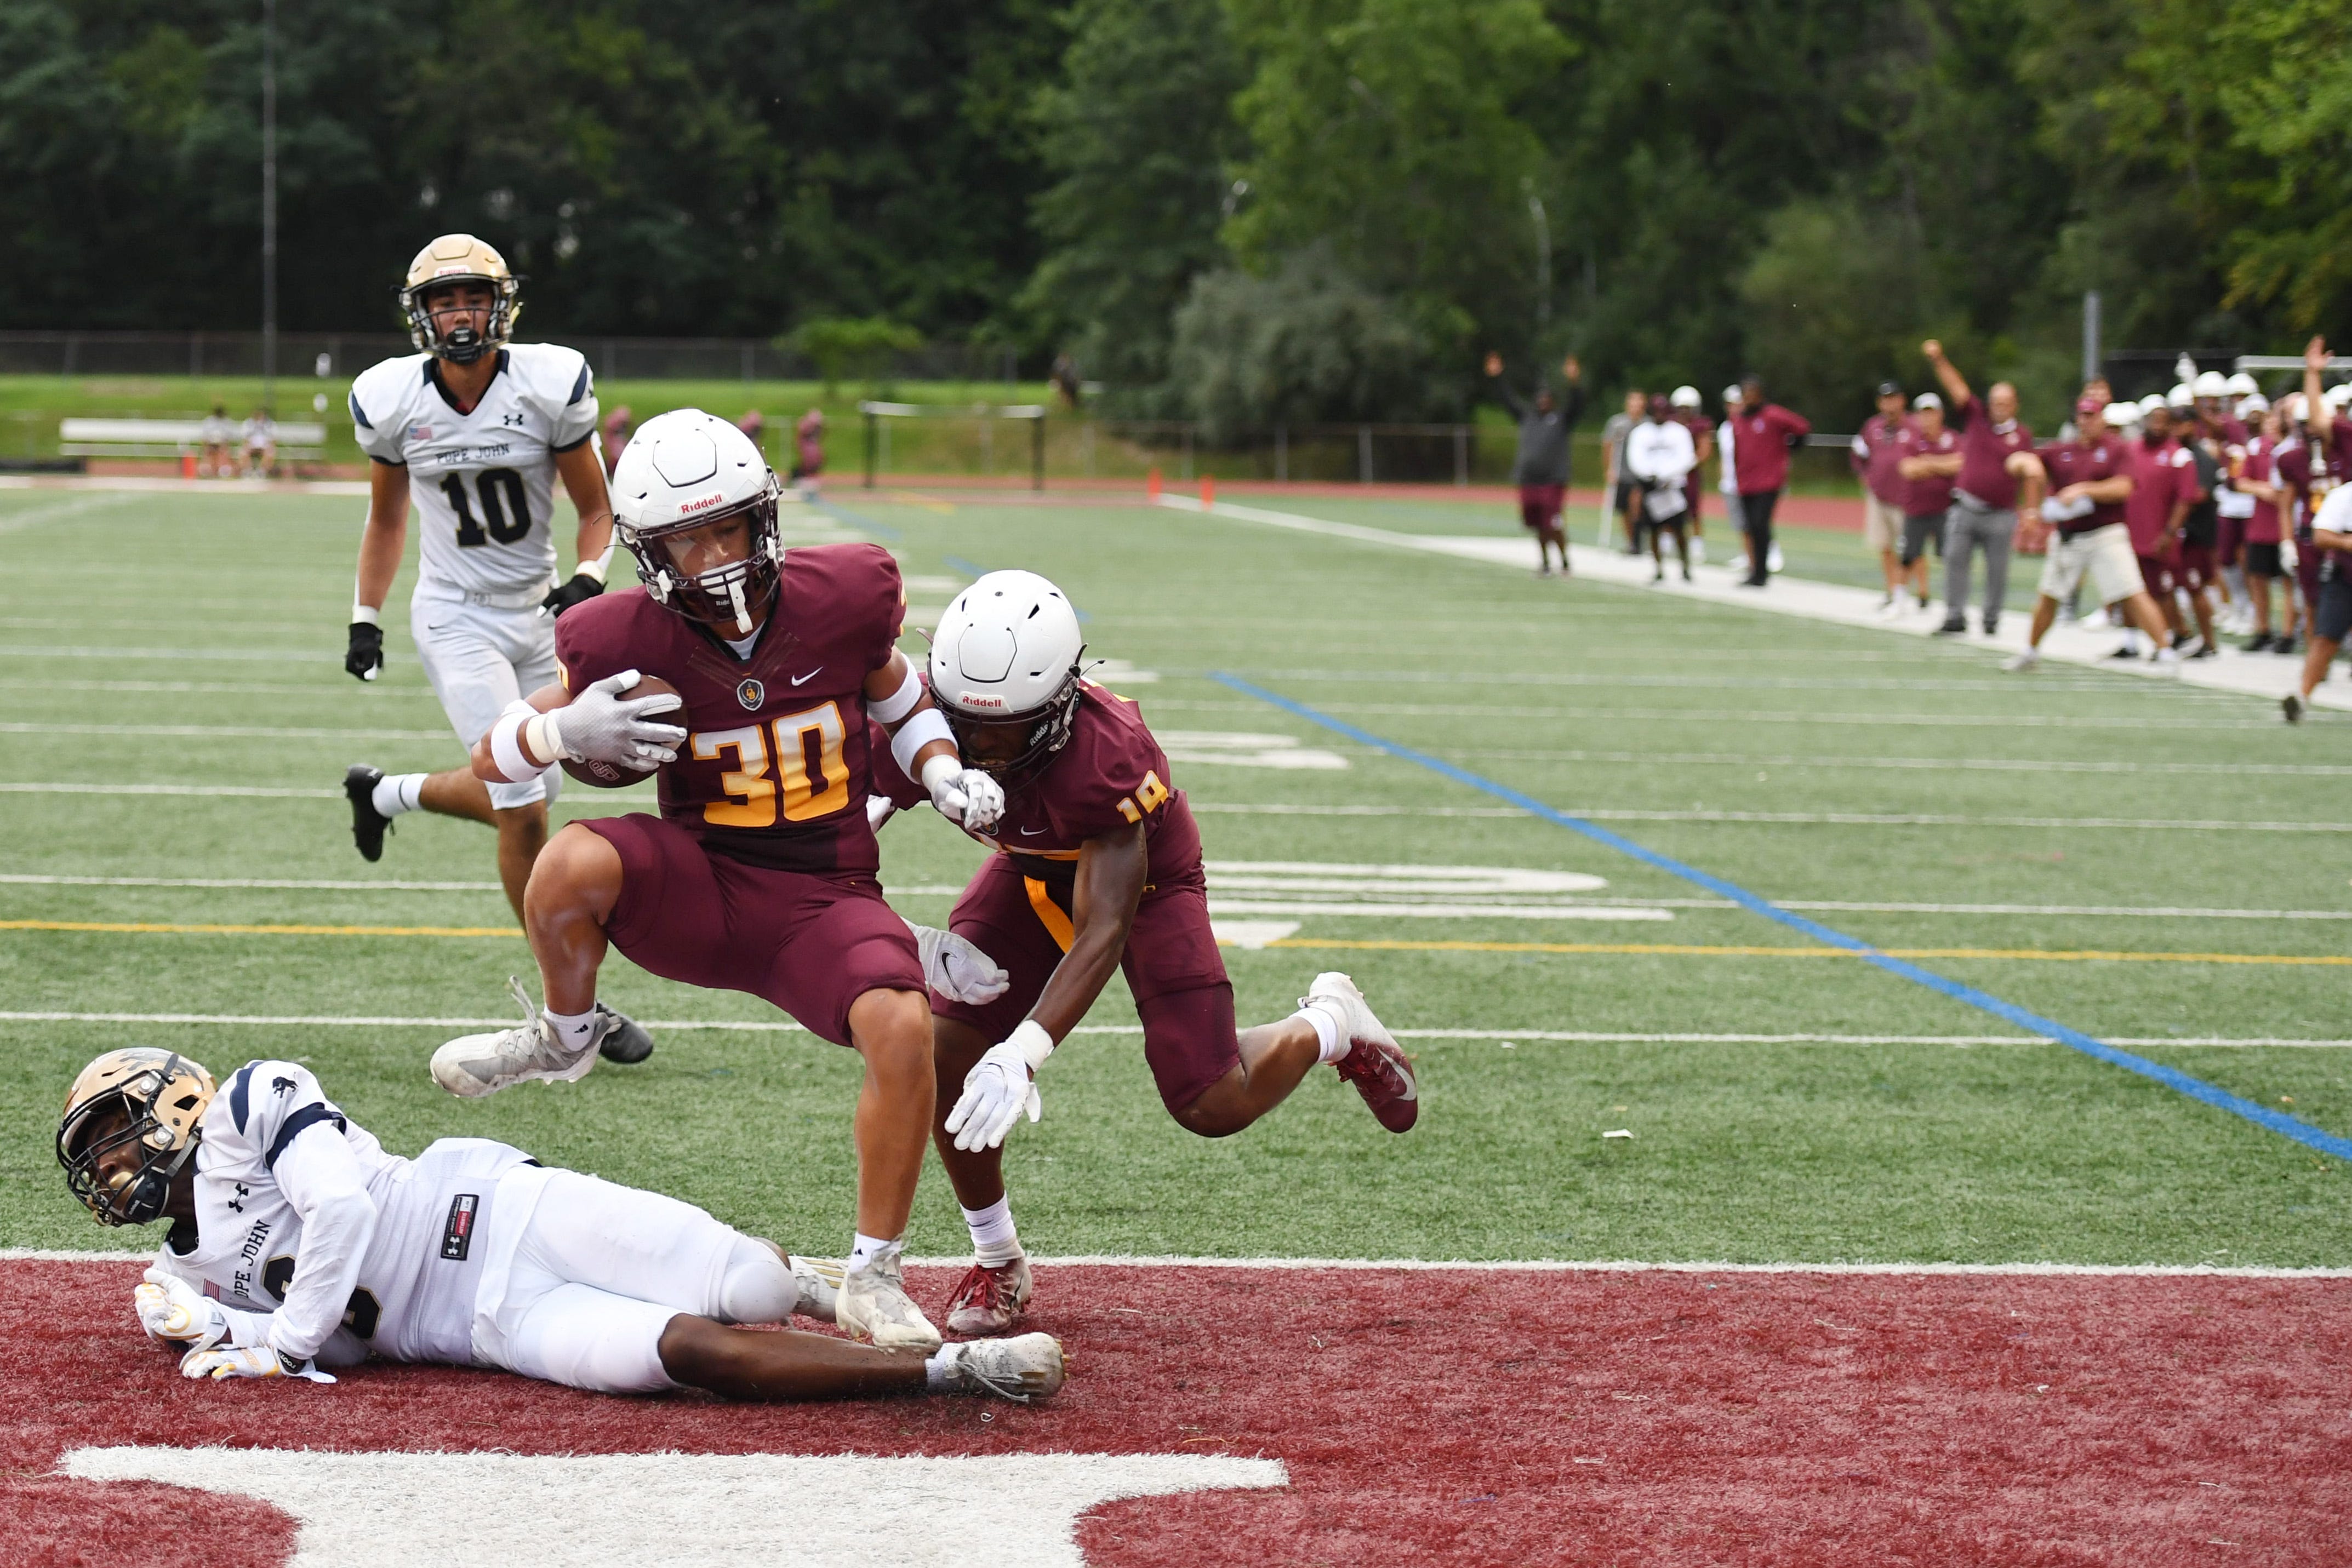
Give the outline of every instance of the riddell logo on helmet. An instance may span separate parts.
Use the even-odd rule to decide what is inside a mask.
[[[961,706],[976,708],[1003,709],[1006,705],[1003,697],[967,693],[960,700]]]
[[[679,509],[682,514],[697,512],[721,504],[725,498],[723,495],[715,495],[695,501],[683,503]]]

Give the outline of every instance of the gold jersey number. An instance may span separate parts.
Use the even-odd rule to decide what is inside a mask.
[[[792,823],[834,815],[849,804],[849,772],[843,754],[846,730],[836,703],[827,702],[820,706],[759,724],[690,736],[691,755],[700,761],[731,760],[733,766],[721,773],[719,788],[730,798],[705,805],[705,821],[714,826],[756,829],[774,827],[780,819]]]

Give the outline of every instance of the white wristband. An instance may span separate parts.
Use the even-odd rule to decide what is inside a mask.
[[[953,735],[943,715],[935,708],[918,714],[905,722],[892,737],[891,747],[892,755],[901,771],[913,778],[917,775],[916,755],[926,746],[938,739],[953,743]],[[921,779],[927,789],[933,788],[926,776]],[[934,758],[934,762],[955,760],[951,758]]]
[[[604,553],[596,558],[580,561],[575,568],[575,575],[586,576],[601,584],[606,582],[613,549],[609,544]]]
[[[550,713],[535,714],[525,722],[523,733],[524,740],[532,753],[551,758],[551,766],[564,759],[569,754],[561,733],[559,716],[561,710]]]
[[[364,623],[372,625],[380,625],[380,608],[355,601],[352,612],[352,621],[355,623]]]
[[[913,711],[924,695],[924,687],[909,662],[905,683],[888,697],[877,700],[868,699],[866,705],[869,716],[877,721],[886,725],[897,724]]]
[[[1033,1019],[1024,1019],[1003,1042],[1018,1049],[1026,1062],[1033,1076],[1055,1048],[1055,1043],[1046,1030]]]
[[[524,782],[541,776],[546,769],[530,764],[519,743],[518,732],[526,722],[536,716],[536,712],[526,700],[518,699],[503,710],[489,733],[493,760],[500,773],[511,783]]]
[[[924,764],[919,783],[926,791],[936,797],[941,789],[961,771],[961,765],[957,758],[947,756],[935,756]]]

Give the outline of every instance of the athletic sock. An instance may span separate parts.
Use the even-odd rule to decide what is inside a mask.
[[[960,1390],[964,1384],[959,1370],[964,1351],[961,1343],[949,1343],[927,1358],[925,1364],[928,1392],[951,1392]]]
[[[579,1014],[562,1014],[543,1008],[543,1017],[553,1029],[559,1041],[568,1048],[574,1050],[584,1048],[592,1038],[597,1012],[593,1005],[589,1010]]]
[[[419,809],[422,787],[428,776],[423,772],[383,776],[373,788],[371,799],[373,810],[380,815],[388,819]]]
[[[1332,1009],[1320,1006],[1303,1005],[1293,1017],[1306,1019],[1315,1030],[1318,1042],[1318,1061],[1325,1064],[1337,1062],[1348,1054],[1351,1043],[1340,1034],[1338,1019]]]
[[[853,1273],[898,1257],[902,1249],[902,1240],[895,1239],[887,1240],[856,1231],[847,1266],[849,1271]]]
[[[1016,1232],[1007,1195],[983,1209],[976,1210],[966,1207],[961,1210],[973,1243],[976,1260],[982,1267],[996,1268],[1011,1263],[1024,1255]]]

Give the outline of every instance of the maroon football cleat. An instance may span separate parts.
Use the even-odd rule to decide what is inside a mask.
[[[1024,1311],[1033,1293],[1033,1281],[1025,1255],[1006,1264],[992,1267],[975,1262],[961,1279],[950,1301],[946,1327],[949,1333],[967,1337],[990,1337],[1004,1334]]]
[[[1391,1133],[1404,1133],[1415,1124],[1418,1113],[1418,1084],[1410,1060],[1372,1013],[1360,991],[1345,973],[1328,972],[1318,977],[1300,1006],[1319,1006],[1333,1013],[1351,1047],[1335,1065],[1341,1078],[1354,1085],[1380,1123]]]

